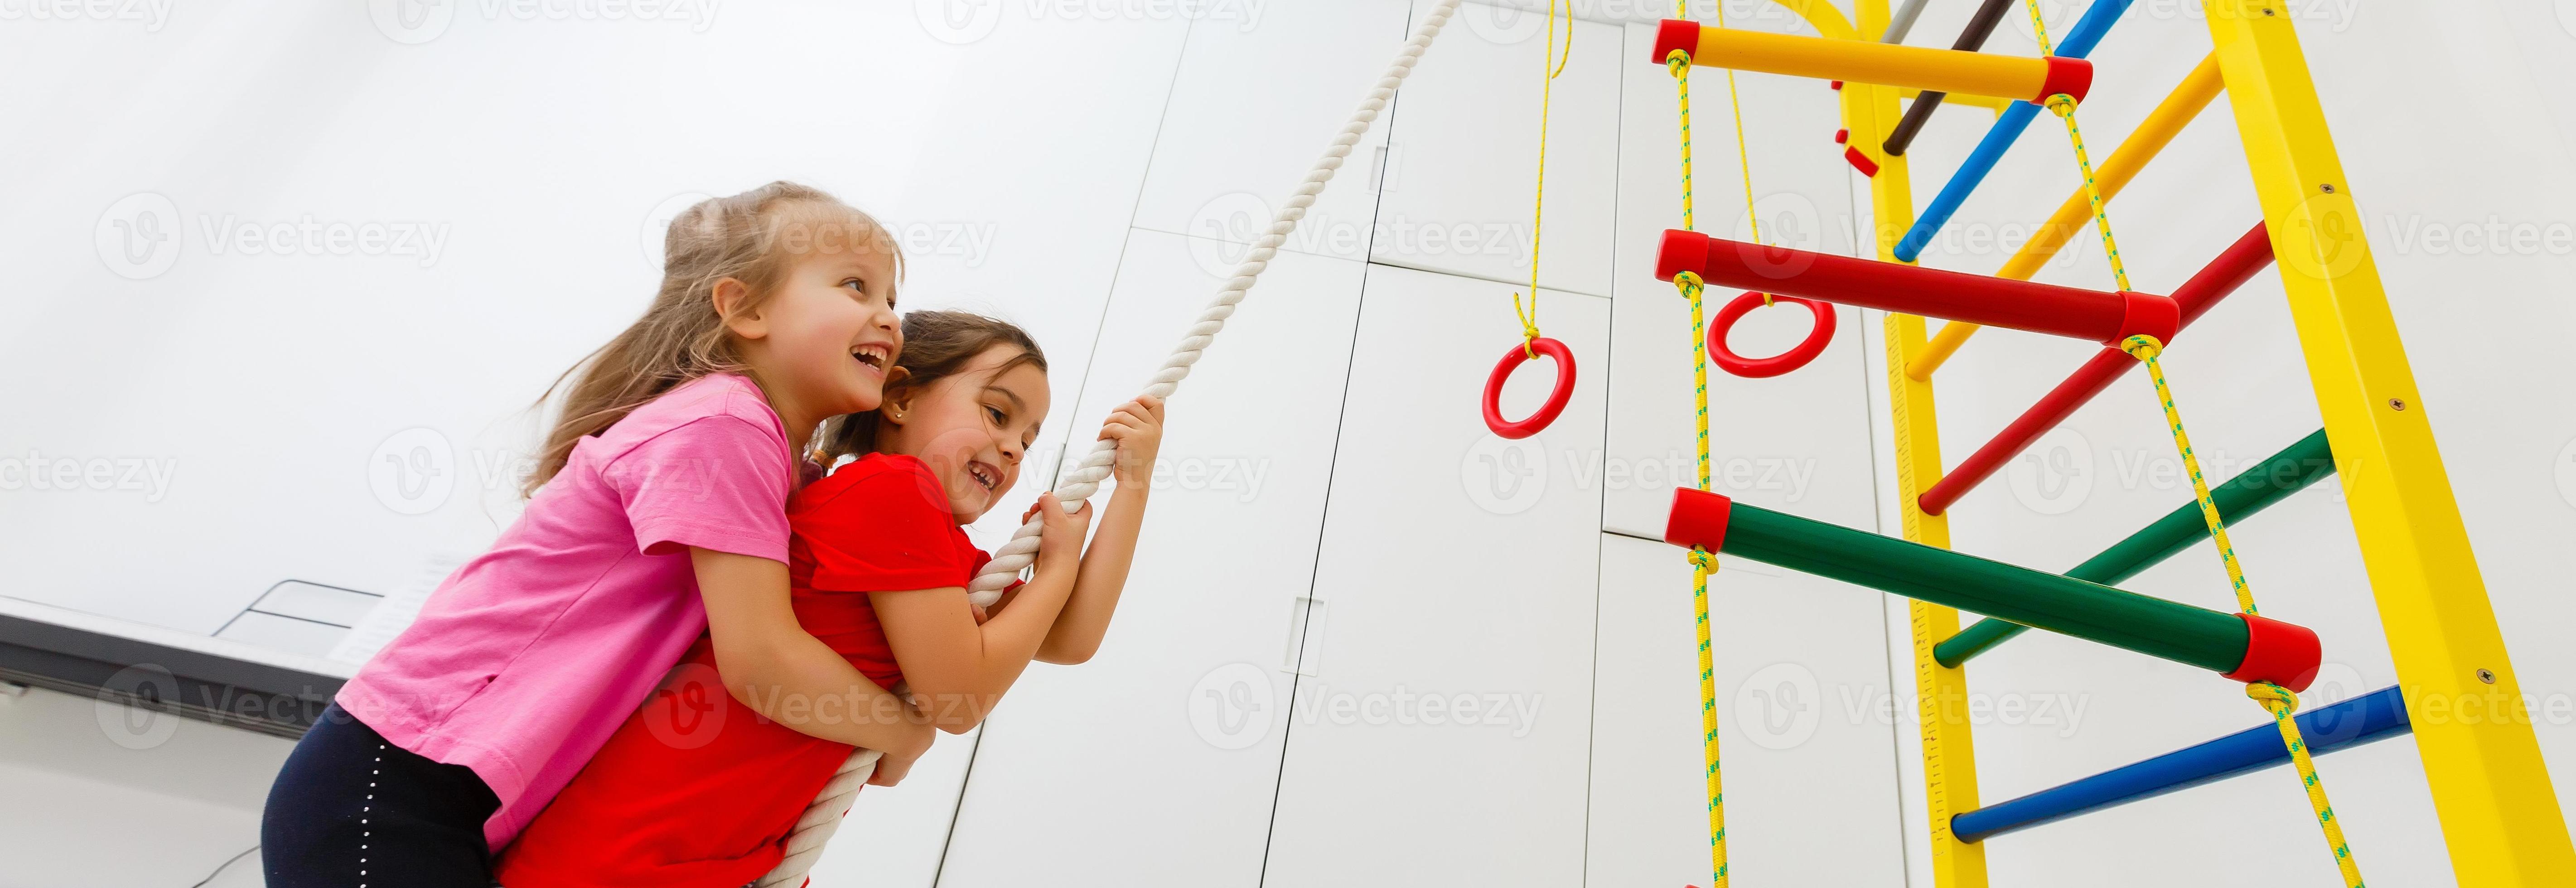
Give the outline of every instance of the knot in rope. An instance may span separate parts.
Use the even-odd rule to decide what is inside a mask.
[[[1677,48],[1668,53],[1665,62],[1669,73],[1676,78],[1684,77],[1691,63],[1691,57],[1688,51]]]
[[[1674,276],[1673,282],[1685,297],[1692,296],[1696,290],[1704,289],[1705,283],[1703,279],[1693,271],[1681,271]]]
[[[1707,574],[1715,574],[1718,569],[1718,562],[1713,554],[1702,548],[1694,547],[1690,552],[1690,561],[1694,567]]]
[[[2045,107],[2063,118],[2072,115],[2078,103],[2074,97],[2065,93],[2059,93],[2051,96],[2045,101]]]
[[[2120,347],[2126,353],[2143,361],[2152,360],[2160,355],[2162,343],[2152,335],[2140,334],[2129,337],[2123,341]]]
[[[1538,356],[1533,343],[1543,335],[1536,322],[1536,308],[1535,287],[1533,286],[1528,309],[1524,312],[1521,299],[1522,294],[1516,291],[1513,295],[1514,306],[1517,318],[1523,329],[1525,359],[1536,360]]]
[[[2274,711],[2276,715],[2287,715],[2297,711],[2299,704],[2297,696],[2283,687],[2267,682],[2256,682],[2246,685],[2246,695],[2250,698],[2262,703],[2266,708]]]

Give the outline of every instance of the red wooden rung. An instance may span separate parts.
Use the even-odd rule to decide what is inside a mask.
[[[2115,347],[2106,347],[1921,495],[1917,501],[1925,514],[1939,515],[2106,388],[2139,361]],[[2265,224],[2259,222],[2173,293],[2172,303],[2179,309],[2179,327],[2189,325],[2274,260]]]
[[[2146,334],[2169,340],[2179,324],[2180,312],[2167,297],[2141,293],[2096,291],[1719,239],[1693,231],[1667,230],[1658,255],[1656,277],[1668,281],[1683,270],[1695,273],[1709,286],[1753,290],[1930,317],[2085,339],[2114,345],[2131,335]]]

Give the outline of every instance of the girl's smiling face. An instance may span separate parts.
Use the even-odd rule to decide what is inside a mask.
[[[940,481],[947,501],[959,525],[974,522],[1014,486],[1023,461],[1050,406],[1046,372],[1028,360],[1028,354],[1015,346],[995,345],[974,356],[962,371],[916,388],[899,388],[880,411],[877,450],[920,458]]]
[[[776,365],[773,383],[792,389],[794,402],[817,417],[874,409],[880,404],[890,368],[896,366],[902,342],[899,316],[895,312],[895,267],[890,250],[865,248],[817,252],[797,257],[760,313],[768,320],[765,351]]]

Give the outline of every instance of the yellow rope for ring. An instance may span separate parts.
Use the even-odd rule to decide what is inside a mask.
[[[1719,569],[1716,557],[1705,549],[1694,547],[1689,556],[1693,569],[1693,601],[1702,712],[1703,748],[1713,888],[1725,888],[1729,883],[1718,716],[1716,706],[1708,590],[1710,577]],[[1685,270],[1674,276],[1674,282],[1689,304],[1693,353],[1697,482],[1699,490],[1711,490],[1712,477],[1709,437],[1707,366],[1703,279]],[[1689,91],[1690,55],[1679,48],[1666,56],[1667,68],[1676,79],[1680,118],[1683,229],[1694,230],[1693,156]],[[1676,18],[1687,18],[1686,0],[1677,0]],[[1739,152],[1743,144],[1739,109],[1737,119]],[[1750,211],[1749,168],[1747,164],[1748,207]]]
[[[1522,294],[1516,291],[1513,296],[1515,312],[1523,328],[1525,359],[1534,360],[1538,357],[1533,344],[1542,335],[1537,323],[1537,296],[1539,276],[1539,262],[1543,217],[1545,159],[1552,99],[1552,83],[1570,59],[1574,33],[1569,23],[1561,56],[1557,44],[1557,17],[1561,0],[1551,0],[1548,21],[1547,44],[1543,57],[1542,104],[1531,244],[1529,257],[1530,273],[1527,309],[1523,309]]]
[[[1734,68],[1725,68],[1733,122],[1748,223],[1748,233],[1753,243],[1759,246],[1762,242],[1749,162],[1749,151],[1741,114],[1741,105]],[[1716,12],[1718,27],[1725,27],[1725,2],[1718,2]],[[1766,307],[1773,304],[1773,294],[1766,292],[1758,294]],[[1677,7],[1686,6],[1687,0],[1677,0]]]
[[[2162,345],[2154,336],[2136,335],[2124,340],[2122,349],[2145,363],[2173,437],[2193,487],[2201,513],[2222,558],[2242,613],[2260,613],[2213,500],[2158,360]],[[2293,716],[2298,702],[2294,693],[2268,681],[2248,684],[2246,694],[2263,705],[2272,716],[2297,769],[2313,811],[2331,849],[2347,888],[2363,888],[2363,880]]]

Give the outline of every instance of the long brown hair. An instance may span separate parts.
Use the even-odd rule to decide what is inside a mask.
[[[815,188],[780,180],[736,195],[700,201],[673,218],[665,238],[664,276],[652,304],[635,323],[561,375],[537,402],[542,406],[563,391],[561,412],[548,435],[522,494],[531,495],[563,468],[579,440],[603,432],[637,408],[682,384],[710,374],[747,371],[713,296],[717,282],[729,278],[745,283],[748,297],[731,308],[736,317],[754,311],[776,292],[799,253],[815,250],[814,228],[800,222],[850,227],[833,230],[835,249],[883,249],[894,254],[900,276],[901,254],[880,224],[864,213]],[[814,430],[789,429],[790,440],[801,448]]]
[[[1020,353],[994,370],[996,375],[1026,364],[1044,372],[1048,366],[1041,348],[1025,330],[1012,323],[964,311],[918,310],[903,316],[904,347],[898,364],[906,373],[890,378],[885,388],[885,402],[892,403],[904,392],[918,389],[962,372],[975,357],[996,346],[1016,347]],[[817,460],[829,467],[844,458],[874,452],[880,414],[876,410],[838,416],[825,424]]]

